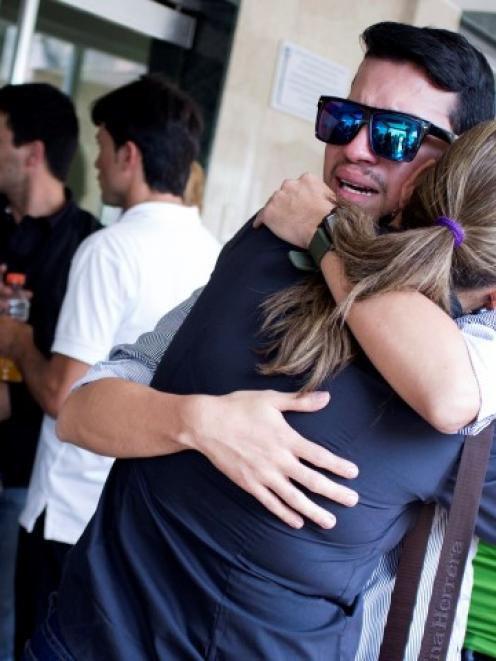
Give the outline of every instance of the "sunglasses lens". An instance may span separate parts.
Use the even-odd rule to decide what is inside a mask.
[[[404,161],[408,162],[414,159],[419,149],[422,137],[422,125],[414,119],[399,116],[394,113],[376,113],[373,118],[371,129],[371,136],[372,148],[377,155],[393,161]]]
[[[316,130],[316,134],[317,138],[327,143],[338,145],[344,145],[349,143],[355,137],[363,123],[364,114],[362,110],[353,104],[337,100],[335,101],[329,101],[323,105],[321,107],[317,117]]]

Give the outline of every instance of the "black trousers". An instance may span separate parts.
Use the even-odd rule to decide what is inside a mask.
[[[20,659],[26,643],[46,618],[48,611],[48,599],[50,594],[58,589],[66,554],[73,546],[43,538],[44,523],[44,514],[37,519],[33,532],[29,533],[21,526],[19,536],[16,565],[15,584],[15,660]]]

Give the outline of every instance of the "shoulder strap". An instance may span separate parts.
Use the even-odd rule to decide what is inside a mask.
[[[475,526],[494,430],[494,422],[477,435],[467,437],[464,444],[448,521],[425,625],[419,661],[445,660],[448,648],[465,566]],[[403,661],[424,557],[432,521],[433,506],[424,506],[416,526],[406,537],[389,612],[379,659],[383,661]]]
[[[468,437],[465,442],[456,483],[446,531],[432,593],[419,657],[419,661],[427,661],[431,659],[446,659],[463,576],[477,517],[481,495],[493,438],[494,423],[477,435]]]
[[[427,546],[435,510],[435,504],[426,504],[421,506],[416,525],[405,535],[388,614],[378,661],[403,661],[405,651],[408,641],[409,631],[413,616]]]

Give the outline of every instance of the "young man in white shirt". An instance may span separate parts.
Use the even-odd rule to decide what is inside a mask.
[[[218,243],[201,224],[197,208],[183,206],[182,197],[192,162],[197,155],[201,118],[193,101],[157,75],[147,75],[102,97],[93,106],[92,118],[96,126],[99,149],[96,165],[104,203],[122,207],[123,213],[118,222],[82,244],[73,260],[67,290],[52,347],[52,356],[47,361],[33,346],[29,327],[12,324],[13,334],[9,352],[19,365],[28,386],[46,412],[26,504],[20,519],[22,528],[19,546],[16,585],[16,645],[19,653],[35,624],[44,614],[47,596],[57,585],[65,552],[76,542],[95,508],[113,459],[60,443],[55,434],[55,418],[73,382],[85,374],[90,365],[104,358],[115,343],[134,341],[140,333],[156,324],[164,309],[170,309],[208,279],[219,250]]]

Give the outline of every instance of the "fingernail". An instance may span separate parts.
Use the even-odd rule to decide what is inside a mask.
[[[346,477],[351,479],[356,478],[359,474],[359,470],[357,466],[353,464],[348,464],[345,469],[345,474]]]
[[[320,526],[326,529],[329,529],[334,527],[336,523],[336,518],[332,515],[328,514],[330,515],[323,516],[320,521]]]
[[[327,403],[330,397],[330,394],[326,391],[317,391],[313,393],[312,394],[313,398],[315,399],[317,403]]]
[[[353,493],[348,494],[345,498],[344,504],[349,507],[353,507],[354,506],[358,503],[359,499],[359,494],[355,492],[351,492]]]

